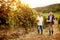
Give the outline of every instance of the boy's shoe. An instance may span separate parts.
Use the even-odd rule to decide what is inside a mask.
[[[43,31],[42,30],[41,35],[43,35]]]
[[[39,31],[38,29],[38,33],[39,35]]]
[[[53,35],[53,31],[52,29],[52,33]]]

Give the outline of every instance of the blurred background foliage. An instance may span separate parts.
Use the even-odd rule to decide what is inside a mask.
[[[55,12],[60,12],[60,4],[51,4],[51,5],[43,7],[37,7],[32,9],[34,9],[38,11],[38,12],[49,13],[50,11]]]
[[[26,28],[35,26],[36,25],[36,21],[37,11],[35,11],[35,10],[30,8],[28,4],[22,4],[20,0],[16,1],[18,0],[10,0],[6,1],[2,0],[4,1],[0,1],[0,17],[4,19],[5,21],[6,19],[6,23],[8,23],[11,28],[17,27],[15,28],[20,27],[22,27],[26,29],[27,30]]]
[[[21,27],[25,28],[26,32],[29,28],[30,29],[35,26],[36,28],[37,24],[36,19],[38,13],[41,12],[43,13],[44,19],[44,27],[48,26],[47,25],[47,21],[46,23],[48,12],[50,12],[51,11],[55,13],[55,15],[58,19],[59,24],[60,22],[60,16],[59,18],[60,12],[60,4],[55,4],[48,6],[44,7],[30,8],[28,4],[23,4],[22,5],[21,0],[6,0],[8,1],[4,0],[3,1],[1,0],[0,1],[0,19],[3,18],[1,19],[5,20],[5,24],[9,25],[8,29],[9,27],[13,28],[16,28]]]

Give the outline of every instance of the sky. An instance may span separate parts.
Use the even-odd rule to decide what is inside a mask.
[[[60,3],[60,0],[21,0],[21,2],[25,4],[29,4],[31,8],[40,7],[48,6],[48,5]]]

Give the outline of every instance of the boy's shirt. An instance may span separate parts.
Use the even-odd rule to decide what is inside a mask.
[[[41,16],[39,17],[38,15],[37,20],[38,20],[37,24],[39,25],[43,25],[43,17]]]

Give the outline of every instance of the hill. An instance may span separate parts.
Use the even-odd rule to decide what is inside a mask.
[[[32,8],[38,11],[39,12],[51,12],[49,11],[56,12],[60,12],[60,4],[51,4],[53,5],[44,6],[46,7],[42,7]]]

